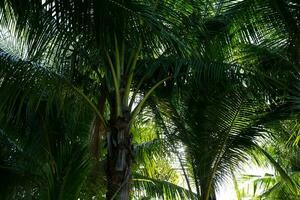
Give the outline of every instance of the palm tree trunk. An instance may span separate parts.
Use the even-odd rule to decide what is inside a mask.
[[[107,168],[107,193],[106,198],[110,200],[115,200],[113,199],[122,200],[128,200],[129,198],[131,179],[131,167],[132,161],[133,155],[132,157],[131,136],[129,126],[129,117],[127,113],[127,117],[124,115],[111,122],[110,131],[107,136],[108,140]]]

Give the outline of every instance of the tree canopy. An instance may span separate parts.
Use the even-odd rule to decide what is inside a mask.
[[[47,200],[108,199],[190,199],[215,200],[221,185],[230,179],[234,184],[238,200],[250,197],[261,199],[300,199],[299,160],[299,117],[300,95],[299,86],[300,48],[300,3],[295,0],[241,0],[237,1],[221,0],[191,1],[175,0],[24,0],[1,0],[0,6],[0,199],[43,199]],[[261,166],[270,165],[275,173],[258,176],[243,173],[242,165],[255,166],[254,162]],[[247,181],[247,188],[242,186]]]

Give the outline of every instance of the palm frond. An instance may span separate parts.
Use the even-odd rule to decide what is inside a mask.
[[[140,194],[141,197],[145,196],[148,197],[170,199],[197,199],[196,195],[190,191],[185,189],[181,187],[166,181],[158,180],[146,177],[138,174],[134,174],[133,176],[134,186],[135,189],[137,194]]]
[[[29,61],[24,61],[1,50],[0,59],[2,66],[0,71],[1,83],[0,87],[1,93],[1,99],[2,99],[0,107],[8,117],[7,119],[17,120],[22,110],[28,110],[33,111],[38,109],[41,103],[46,102],[46,106],[43,105],[44,113],[51,113],[51,105],[55,104],[60,106],[57,107],[61,109],[64,107],[67,108],[65,101],[66,102],[72,99],[80,106],[80,102],[86,102],[95,113],[104,121],[103,117],[94,104],[80,89],[76,87],[62,75],[51,69],[45,66],[38,65]]]

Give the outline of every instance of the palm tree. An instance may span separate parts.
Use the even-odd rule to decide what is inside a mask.
[[[100,141],[106,139],[107,158],[106,156],[107,199],[129,199],[133,157],[131,127],[152,93],[160,87],[163,94],[157,96],[161,98],[170,95],[172,88],[195,88],[190,90],[197,98],[191,98],[191,93],[182,93],[188,97],[178,104],[171,104],[178,115],[169,116],[181,132],[176,139],[186,145],[198,195],[207,200],[214,195],[215,177],[233,164],[235,160],[243,157],[243,151],[252,146],[251,142],[257,133],[250,130],[257,128],[259,119],[254,116],[261,103],[265,112],[265,101],[270,101],[273,106],[285,99],[287,92],[286,86],[291,83],[293,71],[288,71],[299,63],[285,64],[291,62],[289,53],[283,60],[287,70],[278,70],[278,65],[271,69],[264,71],[271,63],[265,55],[275,55],[267,50],[277,45],[271,45],[275,35],[281,31],[276,24],[261,20],[271,12],[286,25],[289,35],[280,34],[279,42],[291,37],[291,42],[284,43],[297,53],[297,44],[297,33],[289,23],[299,13],[292,8],[298,4],[284,3],[283,7],[270,4],[283,1],[266,1],[262,10],[258,5],[259,1],[246,0],[237,2],[221,1],[208,1],[204,5],[196,1],[158,1],[154,2],[142,1],[92,1],[62,1],[58,0],[42,1],[1,1],[1,26],[12,32],[25,51],[19,54],[1,46],[0,92],[2,101],[0,107],[2,112],[7,114],[1,117],[17,123],[25,109],[33,112],[40,109],[45,116],[52,112],[52,104],[58,105],[58,112],[70,117],[68,109],[73,110],[90,108],[96,116],[87,118],[92,125],[90,134],[93,157],[98,161],[102,159],[100,155]],[[217,148],[208,147],[200,150],[207,155],[200,167],[196,169],[198,146],[205,144],[208,140],[213,142]],[[291,15],[286,22],[281,13],[286,6]],[[196,106],[190,117],[186,107],[189,103]],[[205,124],[200,124],[196,119],[203,116]],[[181,115],[187,117],[183,121],[175,118]],[[204,128],[202,134],[196,134],[195,130]],[[228,84],[214,84],[214,81],[221,81]],[[297,20],[292,26],[298,26]],[[205,106],[199,107],[199,102]],[[228,162],[222,162],[229,157]],[[173,146],[174,152],[178,154]]]
[[[135,118],[152,92],[159,86],[166,82],[175,74],[169,70],[152,83],[145,84],[148,88],[144,94],[137,95],[145,81],[155,73],[159,73],[160,69],[154,68],[148,69],[141,60],[158,60],[162,54],[184,57],[192,52],[198,54],[189,41],[184,39],[179,31],[183,27],[191,27],[187,20],[197,7],[191,7],[192,3],[173,1],[158,2],[150,4],[142,1],[85,1],[81,2],[75,1],[1,1],[2,26],[15,33],[16,38],[23,40],[23,45],[25,49],[24,57],[19,57],[2,49],[1,60],[4,66],[1,70],[1,94],[10,91],[3,99],[3,110],[19,109],[20,113],[25,106],[31,109],[38,109],[42,100],[48,99],[45,112],[51,112],[51,103],[58,103],[63,108],[69,100],[85,102],[96,114],[91,133],[91,141],[95,158],[98,159],[100,138],[104,136],[107,138],[107,162],[106,173],[108,193],[107,198],[112,199],[117,196],[121,199],[128,199],[131,179],[131,167],[133,157],[130,128]],[[140,77],[133,77],[137,70],[136,65],[141,65],[138,70],[148,70]],[[136,88],[130,93],[134,82]],[[140,100],[134,108],[135,100]]]
[[[269,17],[270,13],[283,23],[289,23],[279,13],[284,7],[273,8],[273,4],[277,1],[263,1],[260,6],[259,1],[242,1],[234,2],[225,1],[220,11],[233,19],[222,34],[217,35],[218,40],[213,40],[211,44],[206,45],[206,63],[188,77],[186,87],[178,87],[182,94],[172,93],[173,98],[166,99],[166,104],[156,104],[162,106],[158,109],[164,114],[166,123],[171,131],[171,135],[184,144],[190,169],[190,175],[199,196],[203,199],[215,199],[215,190],[224,177],[231,176],[232,168],[236,168],[243,161],[247,160],[251,149],[259,149],[261,154],[271,160],[273,159],[256,144],[258,138],[264,136],[264,128],[268,123],[287,118],[291,116],[291,101],[285,97],[293,94],[294,83],[297,82],[298,61],[290,54],[296,55],[298,50],[294,46],[296,35],[290,32],[283,34],[282,30],[277,21],[260,21]],[[284,182],[294,186],[291,180],[280,166],[275,164]],[[293,26],[297,27],[299,22],[295,21]],[[282,6],[289,6],[288,2]],[[297,4],[291,4],[291,8]],[[210,57],[214,59],[209,62]],[[286,51],[289,45],[289,52]]]

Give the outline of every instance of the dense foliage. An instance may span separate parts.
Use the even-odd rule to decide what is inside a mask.
[[[248,197],[262,199],[300,199],[299,124],[300,93],[299,89],[300,45],[300,3],[295,0],[208,0],[204,1],[164,0],[81,0],[0,0],[0,199],[50,199],[54,200],[91,199],[190,199],[213,200],[224,180],[233,180],[238,200]],[[269,164],[275,173],[263,176],[241,175],[241,165],[254,165],[251,161],[264,166]]]

